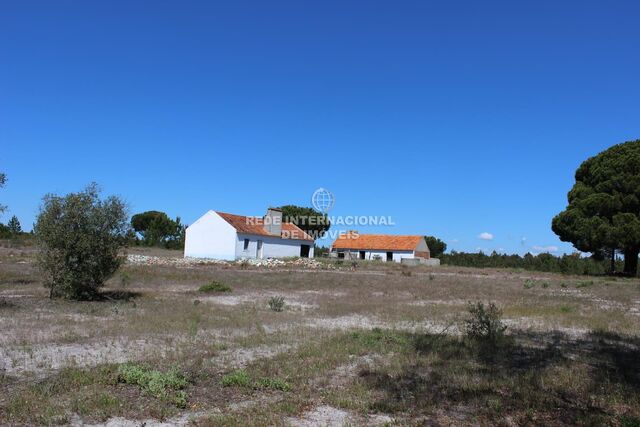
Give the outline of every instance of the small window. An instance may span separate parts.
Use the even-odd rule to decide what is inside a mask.
[[[244,239],[244,250],[247,251],[249,247],[249,239]]]

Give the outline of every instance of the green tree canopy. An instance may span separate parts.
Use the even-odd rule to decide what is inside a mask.
[[[283,214],[283,221],[293,223],[315,239],[321,238],[329,229],[331,224],[328,216],[317,211],[309,207],[303,207],[292,205],[285,205],[280,208]]]
[[[12,236],[17,236],[22,233],[21,225],[18,219],[15,215],[13,215],[7,224],[8,229]]]
[[[575,184],[568,194],[568,205],[565,210],[552,219],[552,228],[562,241],[570,242],[580,251],[598,254],[606,253],[614,254],[617,249],[624,253],[625,260],[624,273],[636,276],[640,249],[640,139],[616,145],[583,162],[575,173]]]
[[[83,191],[62,196],[52,195],[45,196],[34,228],[35,237],[39,247],[38,264],[44,275],[44,285],[50,289],[50,297],[62,297],[72,299],[89,299],[95,297],[99,289],[109,277],[113,275],[123,261],[121,250],[126,245],[129,229],[128,216],[124,202],[115,196],[100,200],[97,184],[92,184]]]
[[[437,258],[446,251],[447,246],[445,242],[433,236],[425,236],[425,240],[430,251],[430,256],[433,258]]]
[[[142,242],[148,246],[155,246],[162,245],[169,248],[175,249],[183,247],[185,226],[181,224],[181,220],[178,216],[174,221],[165,213],[160,211],[147,211],[132,216],[131,223],[134,230],[142,236]]]

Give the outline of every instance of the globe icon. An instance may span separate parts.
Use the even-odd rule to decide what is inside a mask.
[[[319,188],[312,194],[312,203],[315,209],[321,212],[326,214],[330,210],[331,210],[335,203],[335,198],[333,194],[329,191],[323,188]]]

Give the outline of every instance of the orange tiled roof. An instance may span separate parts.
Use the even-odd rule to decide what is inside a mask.
[[[331,248],[338,249],[367,250],[415,250],[423,237],[424,236],[409,236],[387,235],[365,234],[347,233],[338,236]]]
[[[215,211],[219,215],[240,233],[265,236],[273,236],[264,229],[263,217],[251,217]],[[280,237],[284,239],[309,240],[313,241],[314,239],[294,224],[282,222],[282,233]]]

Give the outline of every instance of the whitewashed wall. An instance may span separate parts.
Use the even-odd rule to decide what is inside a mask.
[[[257,240],[263,240],[263,248],[262,255],[263,259],[270,258],[296,257],[300,256],[300,249],[301,245],[310,245],[310,251],[309,257],[312,258],[314,249],[313,246],[314,242],[312,241],[285,239],[275,237],[241,234],[237,234],[235,245],[235,250],[236,258],[256,258],[257,250]],[[249,239],[249,247],[244,251],[244,238]]]
[[[373,250],[365,250],[365,260],[373,260],[376,255],[380,256],[382,262],[386,262],[386,257],[387,251]],[[393,252],[393,262],[401,262],[401,258],[414,258],[414,251],[390,251]],[[359,257],[359,250],[352,250],[352,256]]]
[[[236,230],[227,222],[214,211],[209,211],[186,229],[185,238],[185,244],[184,257],[210,258],[230,260],[235,259],[235,250]]]

